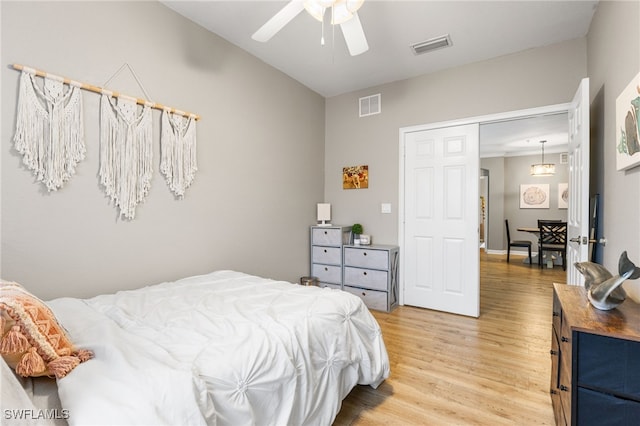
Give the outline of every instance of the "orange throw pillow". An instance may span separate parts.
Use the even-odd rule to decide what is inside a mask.
[[[53,313],[46,304],[15,282],[0,281],[0,329],[2,336],[0,343],[0,353],[10,367],[15,369],[17,374],[24,377],[53,376],[58,379],[64,377],[80,363],[92,358],[94,354],[90,351],[78,349],[73,345],[62,326],[58,322]]]

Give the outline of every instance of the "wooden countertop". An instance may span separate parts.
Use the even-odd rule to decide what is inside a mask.
[[[640,305],[629,298],[616,308],[608,311],[599,310],[592,306],[588,300],[586,291],[583,287],[554,283],[553,285],[563,309],[563,315],[567,316],[573,330],[636,341],[640,341]]]

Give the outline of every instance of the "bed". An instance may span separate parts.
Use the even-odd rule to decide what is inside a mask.
[[[67,374],[57,380],[57,391],[63,416],[70,425],[104,424],[109,425],[191,424],[196,425],[331,425],[341,406],[341,400],[358,384],[376,387],[389,376],[389,361],[379,325],[360,299],[346,292],[327,288],[307,287],[231,271],[217,271],[212,273],[89,299],[61,298],[46,303],[76,346],[93,352],[93,358],[80,363]]]

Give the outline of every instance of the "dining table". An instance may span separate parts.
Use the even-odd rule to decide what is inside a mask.
[[[519,230],[517,231],[533,233],[534,234],[539,235],[539,228],[537,227],[520,227],[516,229]]]
[[[527,232],[535,235],[537,240],[539,237],[540,231],[538,227],[517,227],[517,231],[523,232]],[[562,265],[562,261],[560,255],[553,256],[552,254],[553,265]],[[532,258],[532,264],[538,264],[538,259],[539,253],[536,253]],[[528,264],[529,262],[528,257],[524,257],[523,263]],[[543,258],[543,264],[546,264],[546,253]]]

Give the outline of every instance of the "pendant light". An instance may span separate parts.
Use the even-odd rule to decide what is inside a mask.
[[[553,176],[555,173],[555,164],[549,163],[544,163],[544,145],[546,142],[546,140],[540,141],[542,148],[542,158],[541,163],[531,165],[530,172],[531,176]]]

